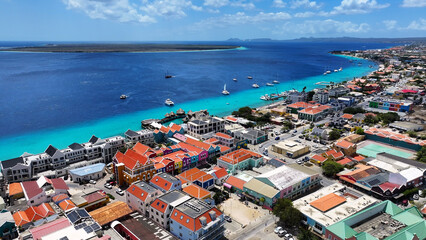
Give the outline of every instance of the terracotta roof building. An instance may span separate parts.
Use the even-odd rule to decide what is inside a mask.
[[[231,174],[235,173],[236,172],[234,171],[247,169],[251,167],[257,167],[262,163],[264,162],[263,158],[260,154],[244,149],[241,149],[237,150],[222,156],[217,159],[217,165],[220,167],[224,168]]]
[[[92,218],[100,225],[103,226],[116,220],[128,215],[133,212],[126,203],[119,201],[112,203],[108,205],[90,212],[89,213]]]

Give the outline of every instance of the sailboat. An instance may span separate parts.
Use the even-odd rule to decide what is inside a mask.
[[[224,86],[224,90],[222,92],[223,95],[229,95],[230,93],[230,92],[226,90],[226,83]]]

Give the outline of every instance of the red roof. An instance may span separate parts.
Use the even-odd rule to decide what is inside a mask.
[[[25,224],[45,218],[52,215],[56,213],[50,205],[46,203],[44,203],[38,206],[32,206],[23,211],[14,212],[13,217],[17,226],[21,226]]]
[[[340,140],[342,141],[338,141],[336,144],[336,146],[341,147],[339,148],[349,149],[349,148],[354,146],[356,144],[354,144],[350,142],[345,140]]]
[[[205,217],[206,219],[206,223],[208,224],[212,221],[211,217],[209,213],[210,211],[214,211],[216,213],[216,217],[218,217],[222,215],[222,213],[215,207],[210,210],[200,215],[196,218],[192,218],[177,209],[174,209],[171,215],[171,219],[193,232],[197,231],[202,227],[200,219],[201,217]]]
[[[353,118],[353,115],[351,114],[344,114],[340,117],[343,118],[348,119],[349,120]]]
[[[317,154],[313,156],[310,158],[320,162],[325,162],[323,161],[328,160],[326,158],[320,155]]]
[[[69,197],[69,196],[65,194],[58,194],[60,195],[55,195],[57,196],[52,197],[52,201],[54,202],[58,202],[62,200],[70,198]]]
[[[386,182],[384,183],[379,185],[380,188],[384,191],[390,190],[392,192],[396,189],[400,187],[400,185],[394,183]]]
[[[22,185],[24,192],[28,198],[29,199],[33,198],[34,197],[43,192],[44,191],[40,188],[39,187],[36,181],[25,181],[27,182],[22,182]]]
[[[76,206],[71,200],[67,199],[68,200],[65,200],[59,203],[59,207],[64,211],[67,211],[76,207]]]
[[[68,190],[69,188],[65,182],[62,178],[56,178],[54,179],[50,179],[50,181],[54,189],[57,189]]]
[[[196,140],[188,137],[185,142],[188,144],[192,145],[198,148],[208,151],[212,146],[212,145],[207,143]]]
[[[170,190],[173,184],[173,183],[165,179],[161,176],[163,174],[156,174],[150,181],[151,183],[166,191]]]
[[[363,156],[359,155],[352,158],[356,159],[354,160],[361,161],[365,159]]]
[[[286,107],[293,108],[306,108],[316,106],[315,104],[311,104],[304,102],[298,102],[291,104]]]
[[[222,156],[217,159],[220,160],[233,164],[236,164],[243,161],[253,157],[258,158],[262,157],[261,156],[260,154],[253,152],[249,150],[244,149],[241,149],[237,150]]]
[[[153,150],[149,147],[139,142],[137,142],[133,148],[133,150],[142,155],[146,154],[148,151],[152,151]]]
[[[99,191],[97,192],[95,192],[88,195],[83,198],[89,203],[89,204],[97,201],[101,199],[106,198],[106,194],[102,193]]]
[[[183,188],[182,191],[188,194],[193,197],[200,199],[203,199],[208,196],[211,196],[211,192],[208,191],[203,188],[198,186],[194,184],[190,184],[189,186]]]
[[[227,139],[232,139],[234,138],[229,135],[219,132],[218,133],[217,131],[216,136]]]
[[[67,218],[61,218],[54,221],[47,223],[35,228],[33,228],[29,230],[31,233],[34,240],[41,240],[41,238],[51,233],[58,231],[67,227],[71,225]]]
[[[353,161],[348,158],[344,158],[344,159],[338,161],[336,162],[342,165],[345,165],[352,162]]]
[[[243,187],[246,182],[245,181],[240,179],[233,176],[229,176],[227,180],[226,179],[226,183],[241,190],[243,190]]]
[[[227,176],[228,174],[226,170],[227,169],[221,168],[220,169],[215,171],[214,174],[218,179],[220,179]]]
[[[165,213],[168,207],[168,204],[167,204],[161,200],[160,199],[156,199],[151,205],[151,207],[161,212],[161,213]]]
[[[137,198],[145,202],[149,194],[138,186],[137,184],[132,184],[132,185],[128,187],[127,192],[133,195]]]

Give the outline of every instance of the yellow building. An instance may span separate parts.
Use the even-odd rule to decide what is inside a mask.
[[[271,146],[272,151],[285,156],[292,158],[296,158],[309,152],[310,150],[309,146],[302,145],[290,140],[285,140]]]

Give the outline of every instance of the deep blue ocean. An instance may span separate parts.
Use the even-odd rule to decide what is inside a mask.
[[[372,71],[368,66],[374,63],[362,60],[362,65],[352,64],[348,58],[328,54],[333,50],[346,50],[388,48],[390,44],[342,43],[234,42],[211,42],[211,44],[221,44],[243,46],[237,50],[151,53],[42,53],[0,52],[0,160],[19,156],[24,152],[38,153],[45,150],[50,143],[61,149],[74,142],[85,142],[94,134],[100,137],[106,137],[122,133],[130,128],[136,130],[140,129],[140,121],[147,118],[161,117],[167,112],[181,108],[185,111],[207,109],[213,114],[222,115],[246,105],[257,106],[264,104],[259,98],[262,94],[288,90],[294,88],[300,91],[305,85],[309,89],[316,87],[314,83],[320,81],[345,81]],[[0,42],[0,47],[43,45],[43,42]],[[321,74],[326,70],[333,70],[341,67],[343,71],[325,76]],[[166,98],[170,98],[177,104],[171,108],[163,105]],[[264,85],[276,79],[282,82],[274,87],[268,87]],[[221,94],[225,83],[232,95],[226,96]],[[256,90],[250,86],[255,82],[262,87]],[[125,101],[118,98],[121,94],[129,95]],[[174,77],[165,80],[166,72]],[[210,42],[191,42],[195,44],[210,44]],[[247,79],[248,75],[253,76],[252,80]],[[233,78],[239,79],[234,83]]]

